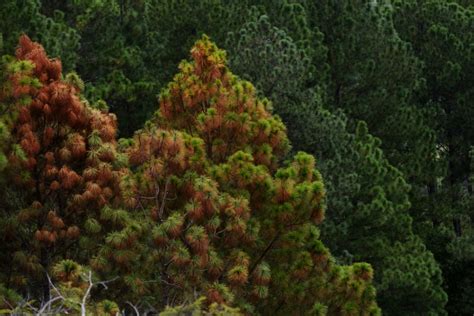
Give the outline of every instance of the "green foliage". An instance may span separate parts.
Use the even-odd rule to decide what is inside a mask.
[[[183,306],[168,307],[158,315],[163,316],[179,316],[184,315],[201,316],[222,316],[229,315],[233,316],[242,315],[238,309],[232,308],[225,305],[221,304],[214,303],[209,306],[207,311],[202,307],[205,301],[205,297],[202,297],[197,300],[191,304]]]
[[[0,292],[12,306],[0,306],[20,312],[26,301],[8,291],[46,293],[44,273],[62,259],[74,259],[102,279],[121,277],[109,292],[97,291],[90,306],[96,314],[111,314],[123,297],[157,307],[153,313],[169,305],[180,305],[172,313],[211,313],[208,298],[218,301],[215,313],[231,312],[223,303],[240,307],[243,313],[357,314],[360,308],[368,313],[379,311],[372,303],[375,288],[359,280],[373,274],[366,265],[338,266],[362,260],[373,264],[379,303],[385,314],[444,314],[445,296],[438,264],[443,271],[443,286],[449,297],[446,309],[449,314],[471,314],[474,289],[473,262],[473,126],[472,94],[474,5],[466,0],[320,1],[294,0],[189,1],[181,0],[99,0],[95,1],[5,0],[0,5],[0,54],[13,54],[19,34],[26,33],[43,44],[52,57],[60,57],[66,71],[63,76],[60,64],[22,46],[16,53],[22,58],[3,56],[0,66],[0,250],[6,255],[0,262],[0,282],[8,286]],[[192,52],[193,61],[184,61],[192,44],[205,33],[229,52],[228,56],[204,39]],[[48,123],[49,109],[62,102],[52,100],[67,89],[72,97]],[[76,124],[72,109],[82,108],[94,126],[85,128]],[[109,110],[117,115],[120,135],[133,138],[116,141],[114,117],[106,114]],[[71,160],[72,151],[78,152],[87,151],[83,159]],[[62,178],[79,181],[64,184],[54,169],[63,170]],[[235,73],[255,86],[232,75],[226,66],[227,60]],[[160,108],[155,115],[156,94],[160,91]],[[57,127],[51,144],[44,139]],[[307,154],[295,154],[302,150],[316,155],[317,162]],[[327,204],[327,221],[319,227]],[[314,165],[324,174],[324,185]],[[184,274],[179,264],[191,266]],[[61,239],[71,226],[70,238]],[[309,267],[320,270],[317,278]]]
[[[316,140],[320,145],[316,147],[315,154],[321,157],[320,167],[323,173],[329,175],[325,178],[328,189],[328,214],[323,226],[323,238],[340,261],[350,263],[354,260],[359,261],[366,261],[372,264],[376,270],[375,279],[380,304],[386,312],[397,314],[441,313],[447,298],[441,287],[441,272],[431,253],[426,250],[422,242],[412,231],[412,220],[408,212],[410,206],[409,197],[409,187],[403,179],[403,175],[386,160],[380,147],[380,140],[369,134],[366,124],[359,123],[354,135],[348,131],[345,117],[340,114],[333,114],[318,107],[314,113],[315,123],[311,132],[318,136]],[[401,303],[406,302],[407,309],[402,311]],[[331,173],[336,168],[341,172]]]
[[[316,89],[313,85],[315,77],[320,79],[321,75],[313,64],[307,49],[301,48],[284,30],[272,25],[268,16],[264,15],[259,16],[258,11],[252,13],[253,19],[246,23],[238,33],[228,35],[227,44],[230,54],[230,64],[242,77],[255,83],[257,90],[271,100],[275,111],[281,116],[288,129],[290,138],[299,148],[310,141],[311,135],[308,140],[303,137],[311,134],[302,131],[298,126],[307,126],[312,123],[307,119],[311,110],[304,106],[315,97]]]
[[[472,223],[473,201],[472,188],[469,183],[469,176],[472,172],[469,153],[472,145],[473,136],[472,121],[473,114],[471,100],[473,96],[473,37],[474,9],[461,1],[398,1],[394,3],[395,9],[395,25],[401,37],[411,44],[418,57],[425,65],[422,74],[426,81],[426,86],[417,96],[415,102],[421,107],[438,107],[442,110],[437,119],[440,125],[437,129],[438,151],[445,161],[446,173],[430,186],[423,210],[418,216],[418,230],[442,266],[448,294],[450,298],[447,308],[450,314],[469,314],[471,309],[469,296],[474,292],[474,280],[468,272],[473,263],[469,244],[472,242]]]
[[[233,4],[225,4],[220,1],[210,0],[195,2],[170,0],[124,1],[76,1],[72,3],[60,3],[46,0],[41,2],[42,9],[49,18],[55,19],[56,14],[63,14],[67,25],[76,32],[80,39],[80,46],[78,50],[77,70],[87,84],[86,95],[92,102],[103,99],[118,116],[120,135],[131,136],[151,115],[155,107],[157,93],[172,77],[177,64],[187,55],[187,49],[204,32],[213,32],[230,26],[244,8]],[[222,40],[227,31],[218,34]]]
[[[80,38],[77,30],[72,27],[68,26],[64,18],[64,12],[57,10],[53,11],[51,16],[46,16],[42,11],[42,5],[41,1],[31,0],[18,1],[14,0],[5,0],[0,5],[0,26],[2,41],[2,45],[0,45],[0,54],[11,54],[14,50],[17,44],[19,36],[24,33],[29,35],[33,39],[42,43],[52,57],[60,57],[66,69],[69,71],[75,68],[77,64],[79,43]]]
[[[403,175],[386,161],[380,148],[381,142],[369,135],[364,124],[359,125],[356,135],[349,134],[345,116],[340,114],[334,115],[321,107],[323,97],[314,89],[303,90],[310,80],[311,70],[311,58],[306,57],[309,51],[297,47],[294,41],[283,31],[271,25],[267,16],[256,17],[254,22],[250,22],[244,26],[236,42],[230,37],[228,42],[236,46],[233,62],[242,75],[251,78],[263,92],[274,100],[275,110],[283,117],[290,129],[289,135],[295,147],[315,153],[327,178],[329,186],[328,204],[331,211],[327,216],[329,220],[325,225],[325,239],[343,262],[355,260],[366,260],[372,263],[380,273],[376,277],[380,295],[379,300],[389,313],[398,313],[398,305],[409,299],[416,302],[420,312],[441,311],[446,299],[440,287],[440,272],[430,253],[425,251],[421,242],[411,231],[411,218],[407,211],[410,206],[409,198],[410,186],[406,184]],[[423,161],[423,165],[415,163],[416,159],[423,159],[432,152],[432,147],[426,146],[425,139],[435,140],[430,133],[426,134],[421,129],[415,139],[424,146],[406,145],[416,148],[403,155],[404,162],[402,166],[411,178],[418,177],[418,183],[427,180],[419,168],[433,167]],[[419,279],[413,278],[413,271],[400,266],[396,275],[390,273],[394,268],[386,259],[395,248],[397,239],[406,243],[411,237],[419,248],[411,247],[413,253],[406,254],[403,260],[410,261],[412,257],[419,259]],[[393,105],[392,118],[369,120],[376,122],[391,120],[397,125],[404,124],[401,129],[412,135],[419,130],[409,130],[424,125],[422,114],[412,107],[401,107],[398,100]],[[354,64],[354,56],[346,49],[335,47],[333,51],[351,55],[350,65],[330,65],[334,67],[354,67],[354,71],[366,76],[375,76],[374,72],[364,73],[366,66]],[[365,101],[347,96],[348,101],[364,105],[364,119],[368,119],[373,107]],[[432,293],[416,285],[420,282],[428,282],[432,288]],[[397,279],[402,276],[413,282],[400,284]],[[379,61],[388,62],[385,55],[375,56]],[[343,105],[351,111],[357,110],[356,105]],[[399,155],[396,148],[391,148],[388,153]],[[395,295],[391,292],[401,288],[401,295]],[[374,98],[354,92],[368,100]],[[371,12],[376,17],[381,17],[381,12]],[[376,81],[385,76],[379,72]],[[381,87],[380,83],[369,83],[373,86]],[[340,45],[340,41],[334,39],[334,45]],[[341,56],[333,59],[342,63]],[[351,75],[341,71],[338,75]],[[384,132],[392,132],[389,128],[384,128]],[[388,140],[395,139],[387,135]],[[267,78],[278,78],[273,81]]]
[[[0,314],[4,314],[3,310],[4,310],[8,311],[11,307],[16,305],[21,299],[21,296],[13,291],[13,290],[7,288],[2,284],[0,284],[0,297],[2,304],[1,302],[0,309]]]
[[[257,98],[254,86],[233,75],[227,67],[225,54],[205,36],[191,49],[192,61],[182,61],[180,71],[160,96],[160,108],[152,121],[146,124],[144,129],[137,132],[127,150],[132,168],[137,172],[121,184],[129,193],[124,194],[124,201],[133,212],[141,210],[148,216],[139,220],[142,228],[151,232],[142,244],[149,250],[131,249],[121,234],[109,235],[106,246],[98,255],[111,263],[100,266],[103,272],[120,271],[121,275],[129,273],[131,294],[147,298],[152,304],[162,307],[184,303],[197,293],[204,294],[208,304],[223,303],[239,306],[242,310],[251,313],[274,309],[282,312],[296,310],[306,314],[317,301],[334,313],[350,302],[355,310],[380,313],[375,301],[375,292],[371,285],[372,274],[362,275],[354,272],[351,266],[338,267],[320,240],[318,226],[324,217],[324,206],[322,202],[325,192],[321,176],[315,168],[315,158],[305,153],[298,153],[286,167],[279,167],[279,158],[286,154],[288,145],[284,126],[277,116],[270,115],[268,101]],[[164,280],[156,283],[144,284],[148,279]],[[296,277],[301,281],[293,285],[290,280]],[[357,286],[358,291],[352,292],[350,286]],[[140,253],[152,253],[145,257]]]

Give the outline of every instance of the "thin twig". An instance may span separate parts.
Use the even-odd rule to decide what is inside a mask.
[[[5,302],[9,307],[9,308],[13,310],[14,309],[12,305],[3,297],[4,304]]]
[[[168,193],[168,188],[170,179],[169,176],[166,180],[165,185],[164,192],[160,208],[160,215],[159,213],[160,218],[162,218],[164,210],[166,198]]]
[[[110,283],[120,278],[117,276],[109,280],[97,282],[96,284],[100,284],[101,285],[106,289],[108,289],[108,286],[106,284]]]
[[[130,305],[133,309],[135,312],[137,316],[141,315],[140,314],[136,306],[131,303],[132,302],[127,301],[126,304]]]
[[[57,297],[51,299],[40,309],[36,315],[42,315],[46,309],[47,308],[50,306],[51,306],[51,304],[60,299],[64,299],[65,298],[61,296],[57,296]]]
[[[50,277],[48,273],[46,275],[49,283],[50,285],[56,292],[59,296],[62,296],[60,292],[55,286],[52,282]]]

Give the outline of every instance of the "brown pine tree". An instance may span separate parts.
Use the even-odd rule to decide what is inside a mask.
[[[45,278],[52,265],[60,259],[72,258],[85,264],[96,246],[96,240],[103,235],[95,234],[100,230],[99,211],[106,205],[119,202],[119,178],[124,171],[118,168],[115,136],[116,124],[114,115],[94,109],[81,99],[80,86],[62,78],[60,61],[48,58],[43,48],[24,35],[20,39],[15,59],[10,63],[8,80],[3,87],[2,101],[8,103],[11,111],[18,113],[13,120],[11,134],[6,151],[8,161],[5,171],[8,189],[2,190],[2,233],[3,243],[8,243],[6,257],[0,260],[2,271],[6,271],[3,281],[11,287],[34,293],[41,291],[45,299],[49,294],[49,287]],[[95,223],[99,229],[90,229],[90,223]],[[10,199],[12,195],[18,197],[18,203]]]
[[[324,186],[312,156],[300,152],[287,167],[278,167],[289,147],[285,127],[279,118],[271,114],[271,103],[257,97],[253,86],[232,74],[226,65],[225,53],[205,37],[191,49],[192,61],[182,61],[180,71],[160,96],[160,107],[153,120],[147,123],[143,130],[137,132],[127,149],[133,174],[122,181],[124,200],[133,214],[146,214],[139,226],[150,233],[144,249],[148,256],[141,255],[136,251],[130,253],[129,269],[131,278],[147,285],[142,290],[152,296],[161,298],[157,306],[180,304],[205,294],[208,302],[224,303],[238,306],[249,313],[274,311],[278,313],[323,313],[347,315],[380,313],[375,302],[375,289],[371,286],[372,272],[370,265],[362,264],[344,267],[338,266],[320,240],[318,226],[324,218]],[[101,251],[109,262],[121,248],[121,242]],[[132,266],[140,266],[140,272],[134,270]]]

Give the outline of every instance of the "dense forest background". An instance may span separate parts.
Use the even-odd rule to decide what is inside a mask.
[[[37,0],[4,0],[0,2],[0,53],[2,60],[0,107],[0,299],[0,309],[27,308],[28,300],[35,298],[36,313],[43,308],[84,308],[99,314],[163,309],[168,305],[225,315],[241,311],[248,314],[377,315],[469,315],[474,313],[474,3],[470,0],[230,0],[85,0],[63,1]],[[93,270],[97,282],[82,278]],[[105,291],[103,280],[114,279]],[[46,301],[63,296],[46,307]],[[53,284],[61,284],[54,295]]]

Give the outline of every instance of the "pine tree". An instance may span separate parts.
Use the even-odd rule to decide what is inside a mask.
[[[288,133],[296,150],[306,150],[319,157],[320,167],[328,181],[329,191],[327,202],[330,210],[323,237],[342,262],[357,260],[368,261],[376,267],[376,284],[379,290],[379,301],[386,313],[403,313],[398,305],[409,300],[418,302],[416,306],[421,313],[432,311],[442,312],[446,297],[440,286],[440,272],[430,252],[425,251],[423,244],[411,229],[411,216],[406,212],[410,206],[409,197],[410,188],[402,174],[386,161],[380,147],[380,141],[372,136],[360,124],[359,137],[350,133],[346,116],[340,113],[334,114],[322,108],[323,98],[318,90],[304,90],[311,67],[311,60],[304,49],[299,49],[293,40],[283,31],[271,25],[268,16],[261,16],[243,26],[240,38],[234,48],[236,56],[231,59],[239,73],[255,82],[259,88],[273,100],[275,110],[294,129]],[[416,113],[408,108],[404,110],[404,128],[410,129],[409,125]],[[404,264],[397,267],[390,261],[398,256]],[[416,269],[409,264],[413,259],[419,263]],[[430,284],[430,291],[417,284]],[[391,235],[387,232],[398,232],[400,236]],[[231,36],[228,43],[234,43]]]
[[[320,169],[324,176],[328,191],[327,196],[328,211],[323,225],[322,238],[341,264],[355,261],[368,261],[376,270],[374,282],[378,292],[378,302],[386,314],[443,314],[443,308],[446,302],[446,295],[441,286],[441,272],[431,252],[427,251],[422,241],[412,230],[412,219],[409,213],[409,187],[400,171],[390,165],[380,148],[380,140],[369,134],[365,123],[359,123],[355,133],[351,133],[347,123],[347,118],[340,112],[332,113],[316,103],[311,117],[313,124],[307,127],[307,132],[314,136],[315,145],[312,152],[320,158]]]
[[[298,150],[309,148],[304,146],[311,142],[312,135],[301,130],[301,126],[307,126],[313,123],[306,119],[311,116],[309,108],[305,106],[322,92],[322,88],[314,85],[315,77],[319,79],[325,76],[313,65],[310,53],[305,49],[301,48],[285,31],[274,26],[267,15],[260,15],[259,11],[254,8],[254,12],[249,13],[253,17],[245,24],[239,32],[229,35],[226,44],[230,53],[230,63],[236,73],[255,84],[259,94],[267,97],[271,100],[275,113],[281,116],[288,130],[289,138]]]
[[[42,13],[53,19],[57,13],[61,11],[68,26],[76,30],[80,38],[80,46],[77,51],[78,58],[77,70],[86,83],[87,87],[85,92],[88,99],[92,101],[104,99],[118,118],[120,136],[130,137],[152,114],[156,101],[156,92],[163,88],[172,77],[174,70],[181,59],[186,57],[188,47],[204,32],[211,32],[223,39],[233,21],[241,15],[236,11],[246,11],[244,6],[212,0],[201,1],[194,3],[173,0],[119,1],[82,1],[73,3],[41,0]]]
[[[52,56],[61,58],[63,66],[67,71],[73,70],[79,57],[77,53],[80,38],[78,32],[74,27],[68,26],[64,18],[64,13],[60,11],[56,11],[50,17],[44,14],[41,1],[30,0],[20,1],[5,0],[0,3],[0,41],[3,45],[0,44],[0,55],[9,54],[14,50],[17,44],[19,36],[24,33],[29,34],[33,39],[42,43],[42,44]]]
[[[426,80],[426,86],[417,96],[415,100],[420,107],[438,107],[442,110],[438,117],[439,125],[436,131],[439,140],[438,153],[445,163],[446,171],[431,187],[427,196],[426,210],[419,219],[422,224],[417,229],[425,238],[427,245],[441,263],[446,281],[446,288],[450,297],[447,308],[450,314],[469,314],[472,306],[468,297],[472,295],[474,280],[467,272],[473,264],[471,247],[472,241],[472,189],[469,185],[470,165],[469,153],[474,139],[472,119],[473,115],[471,101],[474,92],[472,88],[473,72],[472,28],[474,21],[474,11],[472,6],[462,6],[462,1],[398,1],[394,3],[396,16],[395,25],[401,36],[413,46],[418,58],[424,62],[423,76]]]
[[[4,256],[0,263],[3,283],[9,287],[34,294],[47,300],[50,292],[46,277],[54,263],[65,258],[73,258],[85,264],[100,238],[99,210],[105,205],[116,203],[120,196],[118,180],[121,172],[120,154],[116,153],[115,143],[116,124],[115,116],[90,107],[80,96],[81,83],[74,74],[62,78],[60,60],[49,59],[41,46],[22,35],[15,57],[7,66],[7,80],[4,84],[1,101],[8,107],[7,115],[11,123],[11,135],[4,149],[8,160],[2,178],[6,180],[2,185],[2,195],[0,227]]]
[[[285,127],[277,116],[271,116],[269,100],[257,98],[254,86],[233,75],[227,67],[225,53],[204,37],[191,49],[192,61],[182,61],[180,71],[160,96],[160,108],[153,119],[129,142],[126,149],[134,174],[122,180],[125,202],[134,214],[147,214],[142,223],[147,223],[149,256],[136,257],[126,263],[140,265],[141,271],[129,275],[145,280],[154,279],[153,283],[143,282],[143,296],[150,297],[155,305],[180,304],[204,293],[208,304],[213,302],[237,305],[247,312],[275,310],[280,313],[298,310],[302,313],[326,311],[331,314],[358,313],[378,314],[374,289],[370,284],[373,272],[370,265],[363,263],[347,266],[336,265],[328,250],[320,241],[318,225],[324,218],[324,187],[312,156],[300,152],[286,167],[280,167],[280,160],[289,148]],[[110,253],[115,258],[121,244],[118,239],[115,249],[104,250],[103,257]],[[291,281],[294,277],[301,281],[296,284]]]

